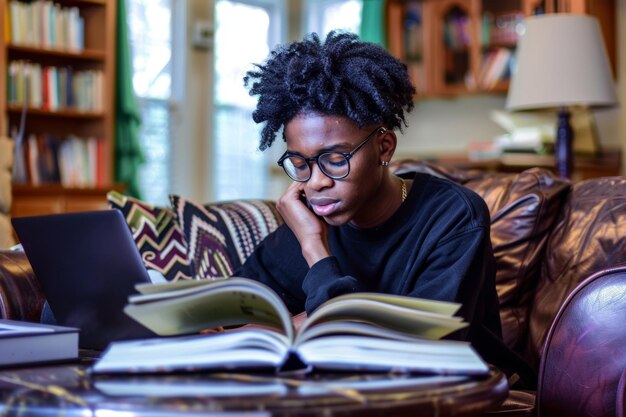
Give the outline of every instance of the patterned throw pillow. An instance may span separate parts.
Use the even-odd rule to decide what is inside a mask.
[[[231,276],[268,234],[272,232],[282,223],[282,219],[276,209],[274,202],[262,200],[241,200],[234,202],[207,204],[199,204],[175,195],[171,195],[170,200],[187,243],[188,253],[195,278],[211,278]]]
[[[191,279],[193,275],[187,253],[186,243],[181,230],[176,221],[176,217],[170,208],[157,207],[131,197],[123,195],[115,191],[111,191],[106,195],[111,208],[121,210],[130,228],[135,242],[146,267],[157,271],[164,275],[168,281],[174,281],[182,279]]]

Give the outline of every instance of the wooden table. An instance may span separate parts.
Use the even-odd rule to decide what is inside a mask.
[[[386,374],[332,375],[326,374],[310,375],[305,378],[280,378],[266,374],[239,374],[235,373],[153,376],[90,377],[88,363],[69,363],[71,364],[0,370],[0,416],[64,416],[68,417],[113,415],[138,416],[212,415],[222,417],[234,415],[257,416],[376,416],[399,417],[404,415],[471,416],[478,415],[501,404],[508,394],[508,384],[502,373],[494,369],[484,378]]]
[[[450,154],[424,159],[426,161],[432,162],[438,165],[463,169],[475,169],[494,172],[520,172],[529,168],[538,167],[549,169],[556,173],[554,155],[538,155],[519,153],[502,154],[499,158],[475,160],[471,159],[465,154]],[[622,158],[620,149],[607,149],[595,156],[575,155],[572,176],[572,180],[582,180],[590,178],[621,175],[621,168]]]

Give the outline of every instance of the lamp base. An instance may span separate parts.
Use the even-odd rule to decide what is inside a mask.
[[[573,130],[570,123],[570,113],[566,108],[562,107],[559,112],[558,117],[557,129],[555,141],[555,161],[557,172],[560,177],[570,179],[573,168]]]

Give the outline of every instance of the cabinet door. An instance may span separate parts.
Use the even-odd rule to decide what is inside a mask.
[[[426,18],[432,21],[433,47],[433,79],[435,94],[458,94],[475,89],[477,80],[479,56],[478,43],[479,25],[478,0],[442,0],[430,2],[428,10],[429,14]]]
[[[480,68],[478,76],[478,88],[483,91],[495,91],[503,93],[507,91],[518,40],[523,31],[524,23],[524,6],[520,0],[482,0],[481,4],[480,53]]]
[[[38,196],[21,195],[14,198],[10,216],[15,217],[34,216],[52,214],[56,214],[65,212],[65,202],[63,198],[54,195]]]
[[[391,53],[406,64],[409,75],[419,97],[430,94],[432,90],[432,31],[432,21],[427,17],[430,4],[421,0],[406,1],[396,0],[389,0],[387,4],[386,16],[387,20],[388,48]]]

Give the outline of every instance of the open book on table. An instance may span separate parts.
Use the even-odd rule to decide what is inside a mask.
[[[232,369],[253,369],[296,370],[319,369],[342,371],[389,371],[446,374],[479,375],[488,373],[487,366],[468,343],[438,339],[466,326],[462,319],[454,316],[460,305],[452,303],[401,296],[370,293],[356,293],[333,298],[314,311],[297,331],[293,328],[290,314],[282,300],[272,289],[256,281],[244,278],[231,278],[217,281],[183,281],[160,284],[141,284],[136,287],[140,294],[131,296],[125,310],[126,314],[161,336],[176,336],[133,341],[113,342],[93,368],[93,373],[158,372]],[[263,327],[235,329],[220,333],[197,334],[203,330],[244,324],[255,324]]]

